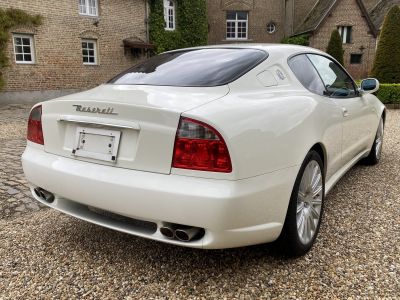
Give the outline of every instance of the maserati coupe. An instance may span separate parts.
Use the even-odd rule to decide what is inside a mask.
[[[86,221],[133,235],[182,246],[209,249],[236,247],[277,241],[289,255],[302,256],[313,246],[320,227],[325,197],[340,178],[359,161],[371,165],[377,164],[381,156],[386,111],[384,105],[372,94],[379,89],[379,81],[371,78],[363,80],[359,87],[344,68],[334,59],[325,53],[308,47],[267,44],[244,44],[192,48],[166,52],[143,61],[94,89],[37,104],[31,110],[28,122],[27,145],[22,157],[23,168],[34,198],[47,206]]]

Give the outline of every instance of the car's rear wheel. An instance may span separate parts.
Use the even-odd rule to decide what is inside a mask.
[[[325,193],[324,171],[322,159],[316,151],[312,150],[307,155],[301,167],[293,189],[283,230],[279,240],[281,246],[284,252],[291,256],[298,256],[303,255],[309,251],[313,244],[317,236],[320,226],[323,210],[323,205]]]
[[[369,156],[364,159],[363,162],[368,165],[375,165],[379,163],[381,156],[383,143],[384,129],[384,123],[383,118],[381,118],[378,127],[374,142],[371,148],[371,150]]]

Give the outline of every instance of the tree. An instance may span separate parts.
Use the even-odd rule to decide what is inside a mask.
[[[334,30],[331,35],[331,36],[326,52],[336,59],[339,63],[343,65],[344,63],[344,58],[343,56],[344,52],[342,43],[342,39],[338,30]]]
[[[376,78],[383,83],[400,83],[400,9],[397,5],[390,10],[385,18],[379,40],[378,47],[371,76]]]

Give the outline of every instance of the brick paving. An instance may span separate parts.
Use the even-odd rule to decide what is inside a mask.
[[[8,105],[6,106],[0,106],[0,195],[0,219],[17,217],[23,214],[42,209],[45,207],[32,198],[28,184],[23,173],[20,158],[24,150],[26,143],[25,137],[26,127],[26,122],[31,105]]]

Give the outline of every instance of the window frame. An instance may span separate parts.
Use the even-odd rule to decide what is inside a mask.
[[[226,14],[228,14],[228,12],[234,12],[235,14],[235,20],[231,19],[228,19],[227,15],[226,17],[226,33],[225,31],[226,36],[226,40],[248,40],[249,38],[249,12],[247,11],[241,11],[229,10],[231,11],[226,11]],[[238,27],[239,22],[245,22],[246,24],[246,36],[245,38],[241,37],[238,37],[239,32],[238,31],[239,25]],[[235,33],[234,31],[235,37],[228,37],[228,22],[232,22],[234,23]],[[242,12],[246,13],[246,20],[239,20],[238,17],[238,13],[239,13]]]
[[[347,71],[346,69],[342,67],[340,63],[339,63],[334,59],[328,56],[321,53],[307,52],[301,52],[292,55],[288,57],[287,62],[289,68],[295,77],[300,83],[303,87],[304,86],[300,80],[297,77],[293,71],[290,67],[289,62],[289,60],[296,56],[301,55],[305,55],[312,65],[318,74],[319,78],[323,82],[326,93],[321,97],[324,97],[332,99],[342,99],[355,98],[360,96],[360,93],[357,85],[352,77]],[[355,91],[355,95],[353,96],[341,97],[343,96],[335,96],[329,95],[324,82],[321,75],[319,71],[315,66],[314,64],[308,56],[309,55],[321,56],[333,62],[350,78]],[[322,96],[311,91],[308,88],[304,87],[312,93],[316,95],[320,96]]]
[[[99,64],[98,55],[98,40],[94,39],[81,39],[81,53],[82,61],[83,65],[90,66],[94,66]],[[94,45],[93,49],[94,51],[94,63],[88,62],[84,62],[83,59],[84,58],[83,51],[84,50],[83,45],[84,42],[89,43],[93,43]],[[90,48],[86,48],[86,50],[91,50]],[[88,55],[87,55],[88,58],[92,56]]]
[[[277,29],[277,26],[275,22],[269,22],[267,25],[266,30],[267,28],[267,33],[272,35],[272,34],[276,33]],[[272,32],[271,30],[270,32],[269,28],[273,28]]]
[[[34,36],[29,34],[24,34],[14,33],[12,34],[13,44],[14,60],[16,64],[26,64],[24,65],[35,64],[36,62],[36,56],[35,49]],[[17,38],[22,38],[20,39],[27,38],[28,38],[30,42],[30,46],[29,44],[30,49],[31,61],[18,61],[17,59],[17,55],[20,54],[25,54],[23,53],[17,53],[16,50],[16,46],[15,39]],[[23,45],[20,46],[24,47]]]
[[[172,31],[176,30],[176,1],[172,0],[163,0],[164,16],[165,25],[164,29],[168,31]],[[172,28],[170,25],[170,17],[171,17],[170,13],[172,10]],[[170,5],[171,1],[173,4],[173,6]]]
[[[78,4],[79,14],[83,16],[98,17],[99,15],[99,0],[82,0],[78,0]],[[90,5],[90,1],[94,1],[95,5],[95,14],[91,14],[90,11],[91,7]],[[84,7],[86,12],[84,14],[81,10],[81,7]],[[80,3],[83,1],[84,3],[84,5]]]
[[[352,38],[353,30],[353,26],[347,25],[349,26],[337,26],[337,28],[341,37],[342,43],[343,44],[351,44],[353,39]]]

